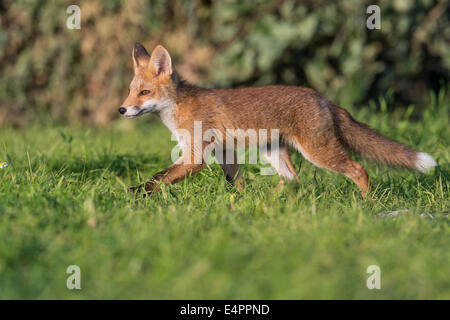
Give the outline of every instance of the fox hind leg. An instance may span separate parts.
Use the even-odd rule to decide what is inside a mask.
[[[353,180],[358,187],[361,191],[362,193],[362,197],[365,198],[367,193],[370,191],[370,186],[369,177],[364,167],[360,164],[349,159],[348,163],[347,161],[346,169],[344,173],[346,176]]]
[[[311,147],[307,144],[301,145],[296,138],[293,144],[305,158],[315,165],[329,170],[334,172],[343,174],[354,182],[362,192],[362,196],[365,197],[370,188],[369,177],[364,167],[350,158],[345,148],[338,139],[332,138],[319,149],[317,146]]]
[[[289,147],[285,146],[284,147],[280,149],[280,156],[285,162],[288,169],[292,174],[298,183],[300,180],[296,172],[292,163],[289,151]]]
[[[277,150],[273,149],[262,151],[261,152],[265,159],[276,171],[280,177],[280,181],[274,190],[276,194],[283,185],[283,179],[291,180],[295,178],[298,183],[299,179],[297,173],[294,168],[291,161],[289,153],[289,149],[287,145],[282,145]]]
[[[226,177],[227,181],[231,182],[235,185],[238,190],[242,190],[243,187],[245,183],[244,179],[242,175],[242,171],[238,162],[237,155],[235,151],[233,150],[229,150],[228,152],[233,152],[234,154],[234,158],[232,162],[233,163],[228,163],[226,155],[227,154],[227,149],[223,150],[223,155],[219,162],[222,162],[221,166]]]

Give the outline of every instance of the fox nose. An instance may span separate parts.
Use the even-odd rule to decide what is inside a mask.
[[[123,115],[126,111],[126,108],[122,107],[121,106],[118,110],[119,113]]]

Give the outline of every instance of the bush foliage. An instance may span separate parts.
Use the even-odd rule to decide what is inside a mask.
[[[78,1],[81,11],[81,30],[69,30],[66,26],[66,9],[73,1],[41,1],[7,0],[0,3],[0,124],[21,123],[42,115],[66,122],[108,123],[116,114],[117,108],[126,95],[128,84],[132,76],[131,49],[135,41],[141,42],[150,50],[159,42],[170,50],[178,72],[189,81],[209,87],[232,87],[271,84],[288,84],[311,86],[344,107],[351,105],[361,106],[369,100],[389,93],[394,95],[400,106],[412,104],[426,106],[426,91],[448,85],[450,62],[450,30],[448,1],[424,0],[364,1],[360,0],[338,1],[309,0],[303,1],[283,0],[171,1],[98,1],[94,0]],[[366,29],[366,7],[377,3],[381,9],[381,30]]]

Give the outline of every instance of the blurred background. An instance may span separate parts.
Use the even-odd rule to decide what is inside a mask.
[[[447,0],[331,1],[257,0],[253,1],[237,0],[215,1],[208,0],[130,1],[113,0],[57,1],[41,1],[3,0],[0,4],[0,125],[24,126],[34,120],[50,119],[63,123],[80,123],[106,125],[117,116],[117,109],[126,96],[128,85],[132,77],[131,51],[135,40],[143,43],[149,51],[160,42],[171,52],[176,70],[188,81],[207,87],[235,87],[271,84],[292,84],[312,87],[342,106],[361,108],[381,97],[387,97],[393,101],[389,108],[406,108],[413,104],[418,113],[428,105],[429,91],[448,90],[450,63],[450,39],[449,4]],[[381,7],[381,30],[366,29],[366,7],[375,3]],[[81,9],[81,30],[66,28],[67,6],[77,4]]]

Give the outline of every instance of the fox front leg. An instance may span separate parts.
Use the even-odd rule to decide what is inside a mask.
[[[153,177],[144,184],[130,189],[131,192],[135,194],[140,194],[141,192],[145,195],[161,190],[161,185],[168,185],[176,183],[191,175],[195,174],[205,168],[206,164],[203,158],[203,153],[206,143],[205,143],[198,147],[190,144],[186,145],[182,153],[182,156],[168,168],[155,174]]]
[[[143,192],[144,196],[150,194],[156,191],[161,191],[161,184],[168,185],[176,183],[184,179],[189,176],[199,172],[205,167],[204,163],[200,164],[175,164],[164,170],[157,173],[149,180],[145,184],[135,187],[129,189],[130,192],[137,195]]]
[[[226,177],[227,181],[234,184],[239,191],[242,190],[243,186],[245,185],[245,181],[242,175],[242,171],[239,165],[236,152],[233,150],[227,150],[225,149],[222,153],[222,158],[216,157],[221,165],[223,171]],[[227,159],[227,152],[233,155],[233,159]]]

